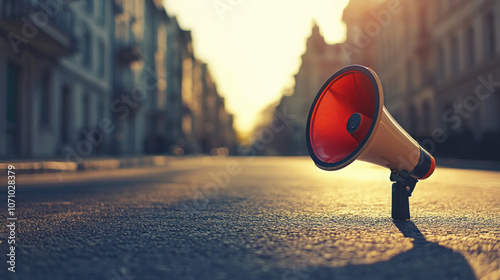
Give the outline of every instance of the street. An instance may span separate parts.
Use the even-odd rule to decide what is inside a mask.
[[[500,172],[457,169],[437,167],[433,176],[418,183],[410,201],[412,221],[394,222],[390,219],[391,193],[390,170],[358,161],[340,171],[326,172],[318,169],[309,158],[280,158],[196,157],[174,159],[167,166],[60,174],[20,175],[16,178],[16,209],[17,213],[15,273],[8,271],[7,257],[9,228],[2,225],[0,251],[3,257],[0,279],[107,279],[112,280],[141,279],[271,279],[282,280],[331,279],[500,279]],[[1,219],[7,224],[7,187],[0,193]]]

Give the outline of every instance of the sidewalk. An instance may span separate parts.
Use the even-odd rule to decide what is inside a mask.
[[[466,169],[483,170],[500,171],[500,162],[496,161],[478,160],[466,160],[462,159],[442,158],[436,158],[436,165],[439,167],[444,167],[455,168]]]
[[[0,170],[7,170],[9,165],[13,165],[16,170],[16,174],[33,174],[62,172],[71,172],[95,170],[106,170],[122,168],[144,167],[153,166],[162,166],[166,165],[172,156],[135,156],[137,157],[110,158],[88,158],[77,161],[67,161],[63,159],[53,159],[25,160],[13,161],[1,160],[0,165]]]

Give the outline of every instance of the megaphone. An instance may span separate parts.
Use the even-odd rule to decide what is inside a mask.
[[[394,119],[384,106],[384,99],[382,85],[377,75],[372,69],[359,65],[351,65],[340,70],[328,79],[318,93],[312,105],[308,116],[306,132],[306,139],[308,151],[313,161],[319,168],[330,171],[340,169],[348,165],[357,159],[389,168],[391,172],[390,180],[394,182],[392,188],[392,218],[396,220],[410,220],[409,199],[418,180],[427,179],[433,172],[435,168],[435,159],[413,139]]]

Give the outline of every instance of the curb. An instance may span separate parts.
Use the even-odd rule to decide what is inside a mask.
[[[30,161],[10,162],[0,162],[0,170],[7,170],[9,165],[13,165],[16,170],[16,174],[37,174],[63,172],[75,172],[95,170],[108,170],[124,168],[144,167],[153,166],[165,166],[169,161],[170,156],[146,156],[142,157],[123,158],[115,159],[111,158],[95,159],[88,159],[77,162],[73,161],[44,160],[29,162]]]

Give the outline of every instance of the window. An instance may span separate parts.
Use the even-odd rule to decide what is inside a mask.
[[[20,137],[19,124],[19,102],[21,74],[21,68],[14,64],[9,62],[7,66],[7,70],[6,97],[6,109],[4,113],[6,113],[7,129],[6,137],[7,153],[10,154],[18,154],[20,149],[19,141]]]
[[[484,30],[483,37],[483,41],[485,57],[486,59],[489,58],[493,57],[496,52],[496,46],[495,25],[495,19],[492,12],[491,12],[487,14],[486,13],[483,24],[484,25],[483,30]]]
[[[410,60],[407,66],[407,87],[408,91],[411,91],[414,87],[414,79],[416,78],[413,73],[413,65],[411,61]]]
[[[466,66],[469,67],[473,67],[475,63],[475,45],[474,30],[472,26],[468,28],[464,37],[465,39],[465,56]]]
[[[84,127],[89,129],[91,120],[90,119],[90,98],[89,93],[85,93],[83,99],[83,101]]]
[[[101,93],[100,96],[100,98],[98,102],[98,114],[97,112],[98,119],[99,121],[103,119],[104,117],[104,113],[105,109],[104,107],[104,103],[102,99],[105,95]]]
[[[91,68],[92,64],[92,46],[91,37],[87,27],[84,27],[82,33],[82,64],[88,68]]]
[[[85,7],[87,12],[91,15],[93,15],[94,11],[94,0],[85,0]],[[102,2],[104,2],[104,0],[99,1]]]
[[[446,60],[444,48],[443,46],[440,46],[438,50],[438,80],[442,80],[446,78]]]
[[[99,76],[103,79],[105,78],[105,48],[106,48],[103,40],[101,39],[99,39],[98,46],[98,50],[97,50],[99,55],[98,62],[98,72]]]
[[[423,119],[424,126],[426,130],[430,130],[431,128],[431,116],[432,112],[431,111],[430,103],[427,99],[423,104],[423,108],[424,120]]]
[[[99,4],[98,17],[99,21],[103,24],[105,24],[106,6],[107,1],[102,0],[98,2]]]
[[[71,125],[71,111],[72,113],[71,104],[71,91],[69,87],[64,85],[62,89],[61,116],[60,134],[61,144],[66,144],[68,143],[70,139],[69,134],[71,130],[70,123]]]
[[[422,86],[429,85],[430,81],[428,71],[427,61],[427,57],[422,57],[420,61],[420,81]]]
[[[40,86],[41,84],[40,107],[40,123],[44,125],[49,125],[50,123],[50,74],[46,72],[41,76]]]
[[[460,59],[458,47],[459,47],[458,44],[456,37],[454,37],[451,41],[451,50],[450,65],[451,69],[450,73],[453,75],[457,75],[459,72],[460,62],[459,64]]]
[[[18,121],[18,102],[20,79],[20,69],[14,64],[9,62],[7,70],[7,81],[6,112],[7,115],[6,118],[8,124],[16,125]]]

